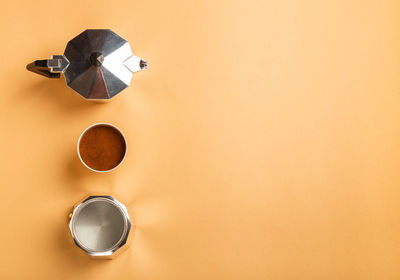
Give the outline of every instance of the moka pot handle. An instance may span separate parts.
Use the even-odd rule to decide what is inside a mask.
[[[68,68],[69,64],[69,62],[67,58],[63,55],[53,55],[50,59],[44,60],[37,60],[31,63],[26,66],[27,70],[49,78],[59,78],[61,73],[62,73]]]

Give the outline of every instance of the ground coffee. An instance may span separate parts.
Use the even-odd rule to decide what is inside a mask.
[[[82,161],[91,168],[100,171],[104,171],[112,169],[118,165],[124,158],[126,151],[126,144],[123,135],[115,128],[109,125],[101,124],[89,128],[82,136],[79,145],[79,151]]]

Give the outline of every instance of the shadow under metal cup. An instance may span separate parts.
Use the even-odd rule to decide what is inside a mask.
[[[126,248],[126,245],[131,227],[131,224],[127,210],[125,206],[110,196],[90,196],[75,206],[72,213],[69,225],[72,236],[76,245],[89,255],[93,257],[106,258],[113,258],[116,254],[121,252],[121,248]]]

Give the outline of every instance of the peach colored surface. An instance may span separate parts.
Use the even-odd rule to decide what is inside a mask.
[[[0,44],[1,194],[0,218],[2,251],[0,259],[0,279],[183,279],[400,279],[400,2],[396,0],[368,1],[345,0],[221,1],[76,1],[8,1],[1,4],[0,19],[2,39]],[[150,68],[135,75],[132,85],[110,104],[89,104],[65,85],[64,79],[51,80],[26,71],[25,64],[63,52],[67,42],[86,28],[110,28],[130,42],[134,53],[148,60]],[[115,260],[99,261],[89,259],[72,244],[67,224],[69,210],[88,193],[109,193],[127,205],[136,225],[131,247]],[[111,122],[122,129],[128,138],[129,151],[125,162],[112,174],[95,174],[84,168],[76,155],[76,141],[82,131],[93,122]]]

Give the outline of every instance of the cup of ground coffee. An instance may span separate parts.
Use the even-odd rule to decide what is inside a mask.
[[[113,125],[108,123],[96,123],[85,129],[80,136],[77,145],[77,149],[78,155],[82,163],[89,169],[96,172],[108,172],[113,170],[121,164],[125,157],[127,150],[127,146],[126,139],[120,129]]]

